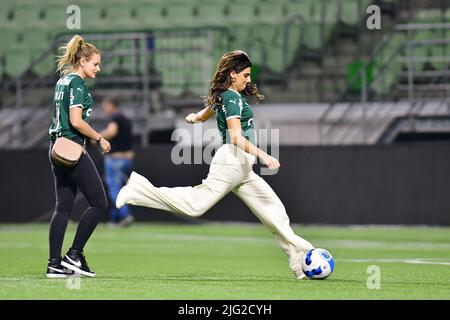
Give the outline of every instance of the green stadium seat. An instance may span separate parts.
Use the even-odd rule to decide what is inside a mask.
[[[9,1],[7,2],[0,2],[0,30],[2,27],[6,27],[12,24],[11,19],[12,19],[13,9],[13,5]]]
[[[62,4],[56,4],[51,6],[46,7],[43,10],[43,18],[40,23],[39,28],[43,30],[46,30],[50,32],[54,35],[65,33],[68,31],[66,23],[68,17],[66,12],[67,6]],[[83,25],[83,20],[81,21],[81,28]],[[83,16],[82,14],[82,20]]]
[[[0,80],[2,80],[4,76],[4,67],[3,63],[2,59],[3,61],[3,57],[0,53]]]
[[[34,64],[32,68],[32,71],[39,77],[48,75],[56,71],[57,66],[56,62],[56,58],[55,54],[51,54],[46,56],[43,60],[39,62]]]
[[[226,21],[228,25],[253,25],[256,17],[256,3],[250,2],[243,2],[241,3],[229,3],[226,10]]]
[[[155,40],[155,50],[153,58],[154,68],[162,74],[162,87],[161,89],[163,93],[172,96],[178,96],[185,91],[187,84],[187,76],[185,72],[186,67],[185,55],[183,51],[166,51],[166,49],[176,49],[176,39],[166,39],[162,38]]]
[[[295,16],[301,16],[303,20],[302,31],[303,29],[303,41],[306,47],[313,49],[320,49],[323,44],[321,40],[321,19],[319,7],[313,3],[308,1],[302,2],[292,1],[286,4],[287,8],[288,17],[291,18]]]
[[[194,52],[186,52],[185,57],[185,65],[182,70],[187,80],[186,83],[186,90],[197,96],[203,96],[207,94],[207,89],[205,83],[207,84],[211,78],[211,75],[206,73],[207,71],[204,66],[203,63],[205,59],[205,54],[202,52],[196,51]],[[210,71],[213,72],[213,70]]]
[[[197,12],[196,18],[197,26],[202,27],[206,27],[210,26],[215,27],[221,27],[225,26],[225,3],[211,0],[209,1],[202,1],[198,4],[196,12]]]
[[[163,15],[165,7],[163,3],[147,4],[141,3],[138,8],[136,12],[136,19],[137,23],[141,26],[140,30],[152,30],[163,29],[170,26],[169,22]]]
[[[450,55],[450,46],[447,44],[438,44],[430,47],[430,56],[438,58],[441,60],[447,59]],[[432,35],[433,39],[450,39],[450,31],[448,30],[436,30],[431,33],[433,34]],[[435,61],[431,64],[438,70],[443,70],[448,62],[442,61]]]
[[[4,26],[0,28],[0,44],[1,42],[0,49],[0,55],[1,55],[6,51],[8,47],[16,45],[14,44],[19,41],[19,32],[15,27],[7,26],[9,27]]]
[[[356,26],[359,22],[363,13],[363,12],[359,6],[359,0],[341,0],[340,20],[343,24],[351,26]]]
[[[111,28],[104,14],[106,10],[103,6],[99,6],[98,4],[83,4],[80,6],[81,12],[81,32],[90,32],[88,33],[96,32],[100,32],[107,31]]]
[[[171,28],[183,27],[192,28],[194,25],[194,4],[189,1],[170,1],[166,7],[166,13],[165,18],[169,21]]]
[[[419,10],[416,16],[413,20],[413,21],[418,22],[442,22],[445,20],[445,16],[444,11],[443,11],[439,9],[422,9],[424,10]]]
[[[283,24],[285,20],[285,3],[281,1],[270,1],[268,2],[262,2],[257,5],[257,23],[270,24]]]
[[[20,3],[16,6],[14,8],[12,12],[12,18],[11,22],[19,28],[23,29],[35,26],[39,24],[42,18],[42,11],[41,7],[37,4],[30,3],[24,2],[26,3]]]
[[[252,31],[251,27],[253,27],[255,22],[256,6],[257,6],[256,2],[247,2],[237,3],[235,2],[229,3],[226,9],[225,22],[228,27],[229,33],[232,39],[230,44],[232,50],[238,49],[245,50],[249,45],[248,41],[252,35]]]
[[[419,71],[423,70],[423,63],[424,65],[423,59],[432,56],[432,50],[431,46],[427,45],[421,45],[417,44],[412,47],[412,53],[413,59],[417,61],[412,65],[414,71]],[[432,31],[425,30],[421,31],[416,31],[413,36],[413,40],[429,40],[434,39],[434,35]],[[404,58],[408,58],[408,51],[405,47]],[[406,61],[404,65],[408,69],[408,62]]]
[[[301,16],[304,20],[305,21],[309,21],[311,17],[312,13],[312,9],[311,4],[307,1],[291,1],[287,3],[286,4],[286,11],[287,17],[297,16]]]
[[[18,46],[13,48],[8,48],[4,54],[5,62],[5,74],[11,77],[17,77],[21,75],[30,65],[32,61],[32,52],[26,47],[22,47]]]
[[[119,30],[122,32],[139,30],[140,26],[134,16],[137,9],[136,9],[129,3],[125,3],[113,3],[105,8],[106,19],[111,27],[110,27],[112,32],[114,29]]]
[[[372,90],[378,94],[387,94],[391,89],[394,83],[396,83],[398,77],[402,69],[402,64],[396,60],[401,56],[403,42],[406,36],[402,33],[395,33],[392,37],[384,50],[382,50],[374,60],[373,71],[373,75],[374,79],[370,86]],[[387,64],[387,68],[382,68]]]

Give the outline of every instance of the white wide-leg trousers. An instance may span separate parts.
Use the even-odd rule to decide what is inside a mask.
[[[202,184],[192,187],[155,187],[144,177],[133,171],[127,184],[123,189],[126,197],[125,204],[136,205],[160,209],[191,217],[198,217],[202,215],[227,194],[231,191],[237,195],[251,210],[258,218],[276,237],[280,246],[287,255],[289,260],[289,265],[293,272],[298,276],[302,274],[301,267],[301,260],[304,254],[313,247],[311,243],[296,235],[290,226],[290,222],[284,206],[281,201],[269,185],[259,176],[253,172],[252,167],[256,158],[231,144],[225,144],[218,149],[212,161],[207,178],[203,180]]]

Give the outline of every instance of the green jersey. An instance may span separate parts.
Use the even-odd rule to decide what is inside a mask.
[[[228,89],[221,94],[221,98],[222,106],[217,109],[216,116],[218,128],[221,134],[224,145],[225,144],[230,142],[229,134],[227,132],[227,120],[231,118],[239,118],[241,122],[242,135],[252,143],[255,144],[253,117],[253,112],[245,98],[240,95],[239,93],[231,89]]]
[[[58,80],[55,87],[55,93],[53,103],[54,108],[53,111],[52,123],[49,129],[49,133],[52,139],[59,137],[65,137],[70,139],[78,136],[84,139],[84,136],[75,129],[72,126],[70,122],[70,114],[69,110],[72,108],[82,108],[82,119],[88,123],[92,112],[93,99],[90,93],[88,92],[85,81],[78,75],[74,73],[71,73]]]

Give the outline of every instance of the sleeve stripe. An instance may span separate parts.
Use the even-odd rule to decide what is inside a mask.
[[[233,118],[241,118],[241,116],[239,115],[233,115],[235,116],[230,116],[225,119],[227,120]]]
[[[69,110],[71,108],[78,107],[83,108],[82,104],[77,104],[69,106]]]

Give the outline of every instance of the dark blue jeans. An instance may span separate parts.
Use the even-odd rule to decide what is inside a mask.
[[[125,184],[127,180],[131,173],[132,165],[132,160],[126,158],[122,158],[110,157],[106,156],[104,159],[104,169],[105,181],[107,185],[109,197],[111,201],[111,221],[117,222],[128,216],[131,212],[130,208],[126,205],[119,209],[115,208],[115,202],[118,194],[120,190]]]

